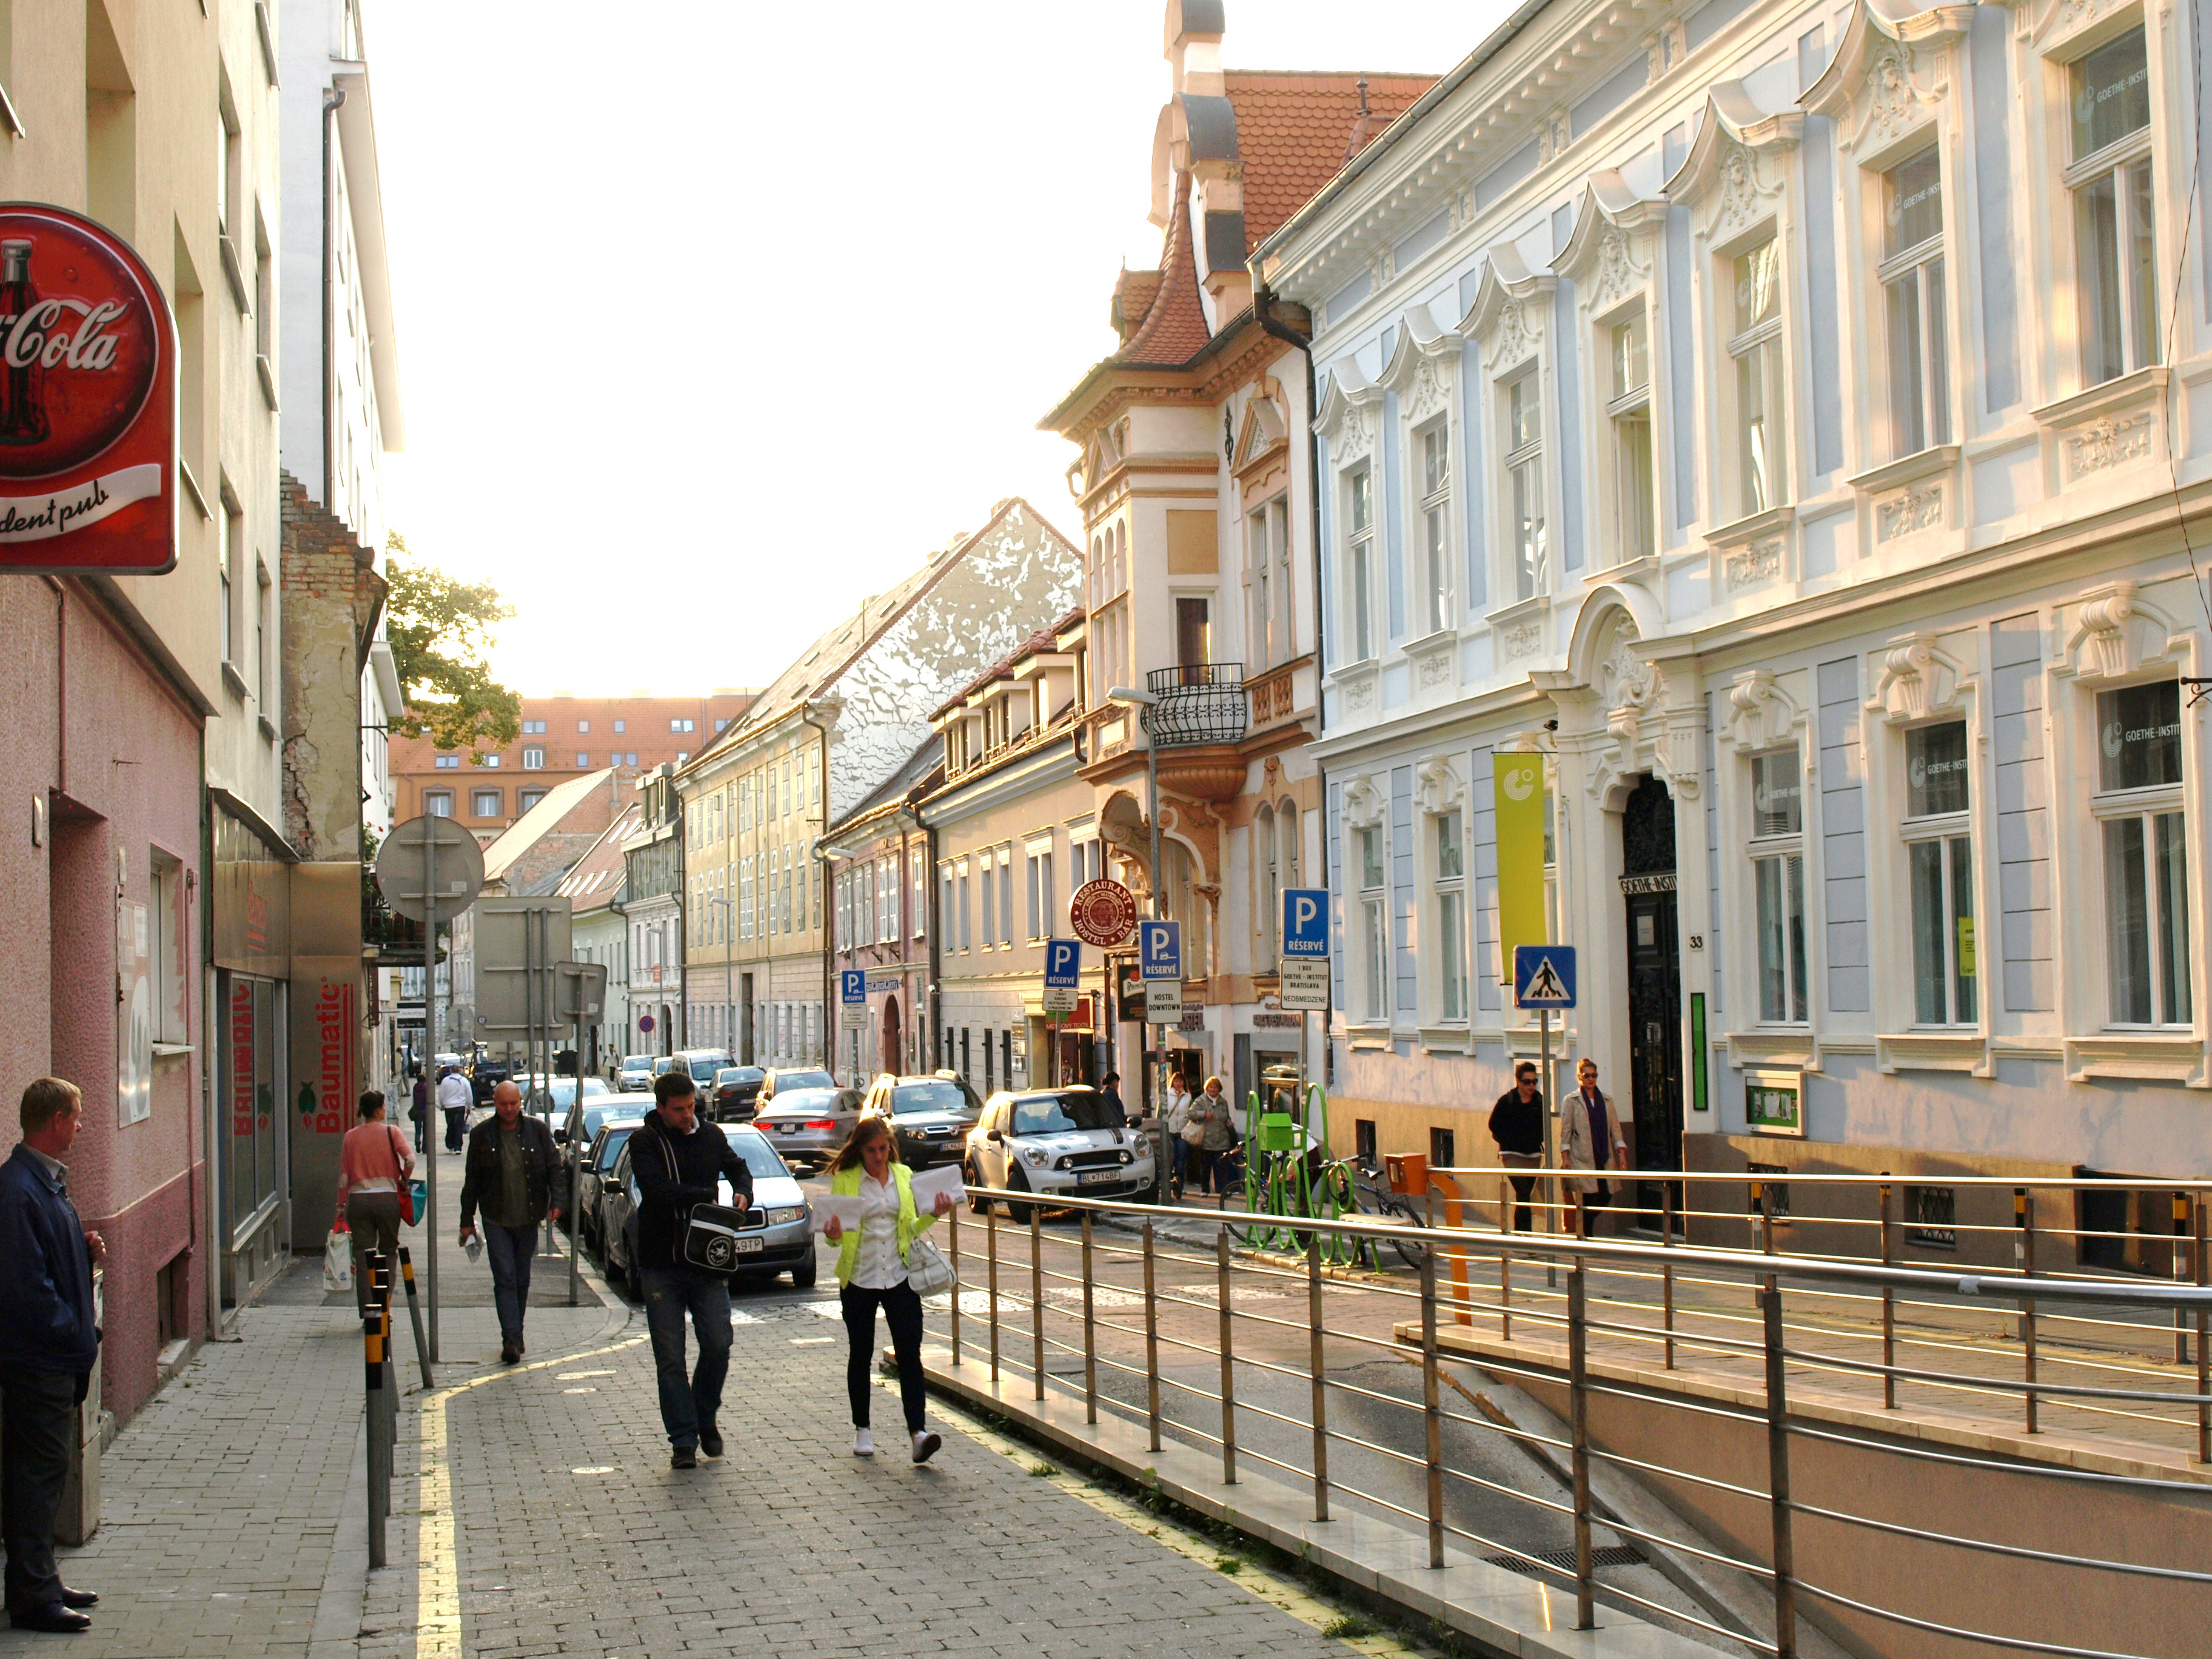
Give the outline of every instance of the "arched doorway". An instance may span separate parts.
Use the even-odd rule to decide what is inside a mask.
[[[1664,783],[1647,774],[1629,795],[1622,809],[1622,890],[1626,933],[1632,1113],[1637,1165],[1644,1171],[1680,1170],[1683,1126],[1680,963],[1677,945],[1676,858],[1674,800]],[[1644,1182],[1635,1197],[1639,1207],[1656,1209],[1662,1200],[1656,1182]]]
[[[886,995],[883,1010],[881,1029],[880,1071],[895,1074],[902,1072],[902,1037],[899,1005],[896,994]]]

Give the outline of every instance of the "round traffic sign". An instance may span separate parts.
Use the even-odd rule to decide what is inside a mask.
[[[1111,948],[1123,944],[1132,933],[1138,916],[1134,897],[1124,885],[1110,879],[1098,878],[1085,883],[1071,896],[1069,910],[1071,928],[1079,939],[1097,948]]]
[[[380,889],[392,910],[417,922],[426,921],[433,904],[441,921],[449,921],[470,907],[480,893],[485,878],[482,848],[464,827],[447,817],[426,813],[395,826],[379,850],[374,867]]]
[[[641,1031],[650,1032],[654,1029],[655,1024],[654,1017],[648,1013],[640,1017],[637,1026]]]

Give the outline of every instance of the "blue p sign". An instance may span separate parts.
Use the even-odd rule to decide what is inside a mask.
[[[847,969],[840,972],[842,1002],[846,1005],[864,1005],[866,1000],[866,972],[860,969]]]
[[[1182,976],[1179,921],[1163,920],[1146,920],[1139,923],[1140,973],[1144,979],[1180,980]]]
[[[1329,953],[1328,893],[1326,889],[1286,889],[1282,895],[1282,953],[1285,957],[1327,958]]]
[[[1047,988],[1075,989],[1079,984],[1080,963],[1080,944],[1078,940],[1054,939],[1047,941],[1044,981]]]

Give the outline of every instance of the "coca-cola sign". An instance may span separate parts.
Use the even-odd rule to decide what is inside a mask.
[[[98,224],[67,210],[43,204],[0,204],[0,570],[160,574],[173,567],[176,544],[176,343],[171,313],[150,271],[129,246]]]

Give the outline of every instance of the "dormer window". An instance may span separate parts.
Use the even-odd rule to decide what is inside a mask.
[[[1786,430],[1781,318],[1781,264],[1777,238],[1771,235],[1733,257],[1733,320],[1727,351],[1734,364],[1735,419],[1741,494],[1740,515],[1748,517],[1784,503],[1788,498],[1784,438]]]
[[[1945,294],[1945,253],[1939,151],[1932,143],[1883,175],[1884,256],[1879,274],[1885,291],[1893,447],[1899,458],[1950,441]]]
[[[1547,530],[1543,465],[1541,392],[1534,366],[1504,387],[1504,466],[1508,481],[1510,542],[1514,565],[1515,598],[1525,600],[1546,591]]]
[[[2152,187],[2149,81],[2145,32],[2140,26],[2080,58],[2069,70],[2073,138],[2067,180],[2074,196],[2083,384],[2093,386],[2146,366],[2158,360],[2156,274]]]

